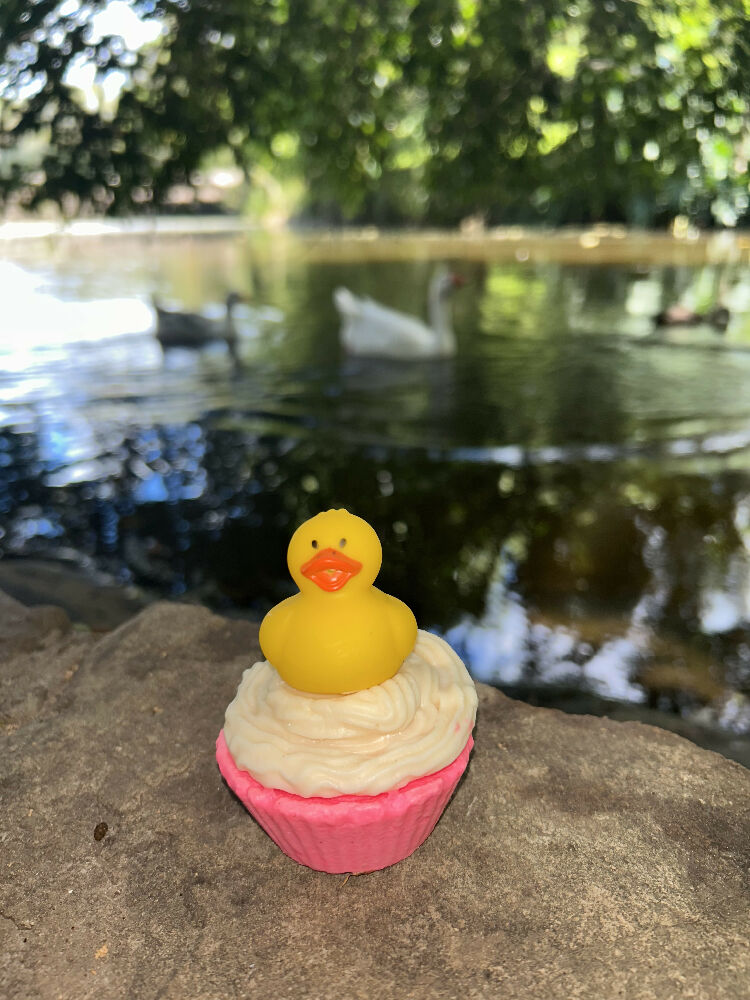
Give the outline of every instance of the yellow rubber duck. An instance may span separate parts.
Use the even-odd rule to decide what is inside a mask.
[[[330,509],[304,522],[292,536],[287,553],[288,568],[300,592],[272,608],[260,624],[260,643],[264,656],[290,686],[306,692],[325,694],[347,694],[377,685],[393,676],[414,647],[418,629],[414,615],[404,603],[372,586],[382,563],[382,550],[377,534],[367,522],[343,509]]]

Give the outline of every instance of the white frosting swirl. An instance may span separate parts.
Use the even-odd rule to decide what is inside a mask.
[[[244,672],[237,694],[225,712],[224,737],[237,767],[249,772],[260,784],[308,797],[347,794],[373,795],[402,787],[415,778],[438,771],[455,760],[463,749],[474,726],[477,703],[476,689],[462,661],[445,641],[420,629],[414,649],[394,677],[374,687],[347,695],[324,695],[301,692],[287,685],[267,661],[258,662]]]

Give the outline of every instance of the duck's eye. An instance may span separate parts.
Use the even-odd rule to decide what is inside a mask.
[[[318,541],[314,539],[315,540],[312,540],[311,544],[314,549],[317,549],[318,547]]]
[[[345,538],[341,538],[339,542],[339,546],[340,548],[344,548],[346,544],[346,540]]]

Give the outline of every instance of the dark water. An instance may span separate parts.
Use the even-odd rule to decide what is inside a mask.
[[[5,303],[0,345],[0,544],[3,556],[89,560],[119,580],[157,593],[260,614],[291,591],[284,557],[289,535],[300,521],[329,506],[345,506],[371,521],[383,540],[384,564],[379,584],[411,604],[421,625],[446,633],[477,676],[544,703],[591,707],[592,699],[655,708],[750,740],[750,328],[745,265],[570,263],[480,252],[452,262],[468,280],[453,304],[459,351],[452,360],[412,363],[344,358],[331,292],[340,283],[401,309],[422,314],[435,245],[390,252],[387,243],[350,255],[328,244],[285,236],[23,246],[0,261],[0,285]],[[162,356],[150,332],[149,292],[193,306],[220,299],[229,286],[251,293],[254,307],[241,317],[243,370],[236,373],[222,347]],[[699,307],[718,290],[734,311],[726,336],[702,328],[652,337],[649,315],[677,298]]]

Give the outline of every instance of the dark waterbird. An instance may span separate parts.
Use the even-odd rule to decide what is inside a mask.
[[[200,349],[212,343],[222,342],[226,344],[235,365],[240,364],[237,348],[238,336],[234,320],[234,309],[237,304],[245,301],[243,296],[233,291],[226,296],[226,313],[224,318],[217,320],[194,312],[166,310],[153,297],[152,302],[156,315],[155,335],[163,350],[174,348]]]
[[[730,318],[729,310],[723,306],[718,306],[704,313],[698,312],[681,305],[675,304],[663,310],[654,317],[654,324],[656,328],[680,327],[694,327],[704,325],[712,326],[718,332],[724,333],[728,326]]]

